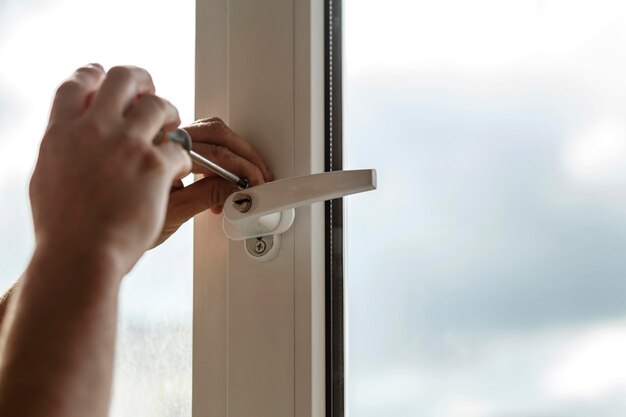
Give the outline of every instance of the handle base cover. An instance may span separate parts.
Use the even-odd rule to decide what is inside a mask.
[[[272,235],[280,235],[289,229],[295,220],[295,209],[289,209],[278,213],[274,213],[258,218],[256,222],[252,222],[248,223],[249,230],[242,231],[230,222],[227,222],[224,218],[223,225],[224,232],[231,240],[240,241]],[[279,220],[275,223],[275,217]]]

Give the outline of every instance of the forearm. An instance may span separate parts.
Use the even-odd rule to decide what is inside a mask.
[[[2,327],[6,316],[9,303],[12,295],[16,290],[19,280],[14,282],[10,288],[0,297],[0,341],[2,337]]]
[[[106,258],[78,253],[37,251],[14,294],[9,319],[4,330],[4,346],[0,363],[0,415],[63,417],[86,416],[105,417],[108,412],[111,391],[117,305],[120,274],[106,263]]]

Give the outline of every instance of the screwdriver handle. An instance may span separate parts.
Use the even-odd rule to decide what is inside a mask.
[[[168,133],[168,140],[178,143],[180,145],[189,153],[192,149],[192,140],[189,134],[185,130],[181,129],[177,129]]]

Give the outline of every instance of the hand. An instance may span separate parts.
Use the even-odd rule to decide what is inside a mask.
[[[255,149],[234,132],[219,117],[200,120],[185,128],[194,141],[192,149],[230,171],[249,180],[251,186],[262,184],[273,180],[273,176],[267,165]],[[186,187],[178,180],[172,187],[165,224],[161,235],[155,245],[160,244],[170,236],[185,222],[197,214],[210,208],[214,214],[219,214],[227,197],[238,188],[234,185],[201,166],[193,164],[193,173],[204,174],[204,178]]]
[[[49,124],[41,144],[38,161],[30,184],[30,191],[37,247],[48,248],[81,257],[95,253],[114,264],[122,274],[126,273],[156,240],[163,227],[171,185],[176,180],[188,174],[192,162],[179,145],[169,142],[153,145],[153,139],[161,129],[168,131],[176,128],[180,123],[178,113],[174,106],[155,95],[155,88],[150,76],[145,70],[135,67],[114,67],[106,73],[100,65],[89,65],[77,70],[74,75],[59,87],[53,103]]]

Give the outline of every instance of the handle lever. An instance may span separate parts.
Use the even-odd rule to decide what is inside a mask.
[[[339,171],[288,178],[246,189],[229,196],[224,205],[224,213],[223,228],[226,235],[233,240],[243,240],[272,235],[279,235],[289,229],[293,223],[295,216],[295,208],[348,195],[372,190],[376,188],[376,171],[372,169],[363,170]]]

